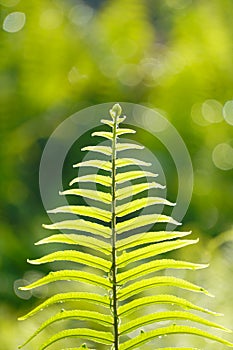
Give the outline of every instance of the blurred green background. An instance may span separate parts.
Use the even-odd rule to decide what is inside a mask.
[[[92,105],[112,101],[123,101],[135,103],[158,109],[176,128],[186,144],[192,158],[195,180],[192,200],[187,214],[184,219],[184,229],[192,229],[201,241],[197,247],[181,252],[179,256],[189,259],[191,254],[194,261],[211,262],[211,268],[199,273],[204,284],[217,298],[210,304],[220,312],[226,312],[226,317],[222,322],[230,328],[233,322],[233,248],[231,242],[233,237],[232,224],[233,202],[233,29],[232,21],[233,0],[85,0],[0,0],[0,133],[1,137],[0,154],[1,165],[0,180],[1,203],[0,222],[0,337],[1,350],[13,350],[30,333],[34,320],[26,326],[16,321],[17,316],[28,310],[38,296],[18,294],[17,288],[21,279],[42,269],[30,267],[26,262],[27,257],[43,255],[43,248],[34,247],[33,243],[43,236],[41,224],[48,220],[40,198],[38,179],[39,164],[44,145],[52,132],[62,121],[77,111]],[[195,344],[208,349],[224,349],[219,345],[198,340]],[[173,173],[168,171],[168,181],[172,182]],[[175,183],[170,193],[176,193]]]

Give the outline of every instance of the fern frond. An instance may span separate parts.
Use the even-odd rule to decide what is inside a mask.
[[[90,217],[93,218],[106,222],[110,222],[111,220],[111,212],[95,207],[80,206],[74,205],[68,205],[70,206],[65,206],[59,207],[55,209],[50,210],[47,212],[52,214],[61,213],[68,213],[73,214]]]
[[[171,202],[165,199],[158,197],[149,197],[147,198],[142,198],[134,200],[129,203],[127,203],[117,207],[116,212],[116,213],[118,217],[122,217],[129,214],[133,213],[136,211],[146,207],[158,204],[173,206],[176,204]]]
[[[83,292],[69,292],[65,293],[59,293],[49,298],[40,304],[25,315],[18,318],[18,320],[25,320],[48,307],[55,304],[59,303],[63,303],[73,301],[75,302],[80,301],[84,301],[88,303],[95,303],[93,304],[104,306],[105,308],[109,308],[110,302],[110,298],[106,295],[104,296],[93,293]]]
[[[98,183],[104,186],[109,187],[111,186],[111,178],[110,176],[106,176],[97,174],[89,174],[91,175],[87,175],[79,177],[74,178],[70,183],[70,187],[71,186],[76,183],[86,182],[90,183],[88,182],[94,183]]]
[[[157,322],[167,321],[174,320],[183,320],[197,322],[197,323],[216,328],[218,328],[226,332],[230,332],[232,331],[214,322],[212,322],[202,317],[193,314],[189,312],[179,311],[163,311],[165,312],[160,312],[154,313],[137,318],[137,319],[124,324],[120,325],[119,330],[121,335],[129,333],[141,327]]]
[[[175,260],[171,259],[163,259],[161,260],[157,260],[150,262],[142,264],[136,267],[131,269],[128,271],[122,272],[118,274],[117,279],[118,284],[122,284],[132,280],[138,279],[138,278],[143,276],[144,277],[150,273],[166,269],[188,269],[193,270],[202,269],[208,267],[208,265],[206,264],[196,264],[188,262]]]
[[[125,173],[118,173],[116,176],[116,183],[119,184],[124,183],[124,182],[133,180],[138,179],[145,177],[157,177],[158,175],[151,172],[139,170],[134,170],[136,171],[129,171]]]
[[[181,224],[169,216],[164,215],[160,214],[150,214],[148,215],[141,215],[140,217],[136,217],[132,219],[126,220],[123,222],[118,223],[116,226],[117,233],[119,234],[138,228],[146,226],[151,224],[158,223],[168,223],[176,225],[180,225]]]
[[[91,151],[107,155],[108,156],[110,156],[112,152],[111,147],[105,146],[87,146],[80,149],[83,151]]]
[[[116,198],[117,200],[121,200],[127,198],[145,191],[153,188],[154,189],[163,189],[166,187],[154,182],[150,183],[143,183],[134,185],[119,189],[116,192]]]
[[[69,319],[76,320],[80,320],[91,321],[97,323],[106,327],[111,327],[112,325],[112,317],[108,315],[105,315],[101,313],[97,312],[82,310],[63,310],[63,308],[60,312],[51,317],[43,323],[41,325],[21,346],[22,347],[28,343],[46,328],[52,324],[58,321],[71,320]]]
[[[140,145],[136,144],[128,143],[119,143],[116,145],[116,149],[118,153],[119,152],[127,150],[136,150],[134,149],[140,150],[144,149],[144,147]]]
[[[170,216],[156,213],[139,215],[140,211],[147,207],[155,208],[159,205],[175,206],[175,203],[151,193],[166,187],[152,180],[159,175],[143,169],[152,165],[142,160],[120,156],[123,151],[144,149],[141,145],[119,142],[121,136],[136,133],[131,128],[119,126],[125,120],[120,105],[116,103],[110,111],[111,120],[102,119],[102,123],[108,126],[110,131],[95,131],[91,134],[108,140],[108,146],[95,145],[83,147],[81,151],[89,151],[106,156],[107,160],[92,159],[75,164],[74,168],[90,168],[90,174],[76,177],[69,183],[78,187],[58,192],[62,195],[78,196],[96,201],[94,206],[84,205],[66,205],[50,210],[50,214],[74,214],[74,218],[42,226],[50,230],[67,230],[78,231],[82,233],[55,234],[41,240],[35,244],[58,243],[72,245],[72,249],[59,250],[28,262],[36,265],[58,261],[62,261],[80,264],[88,268],[88,272],[79,268],[54,271],[34,282],[20,288],[22,290],[29,290],[60,281],[74,281],[72,287],[83,283],[82,288],[98,287],[103,290],[104,296],[96,293],[74,291],[52,295],[19,319],[24,320],[53,305],[61,302],[69,306],[68,310],[63,310],[45,320],[34,333],[20,348],[25,345],[50,325],[65,320],[76,320],[93,323],[93,327],[86,326],[72,329],[65,329],[54,334],[40,346],[39,350],[47,349],[51,345],[67,338],[78,338],[90,341],[97,349],[101,343],[112,350],[128,350],[138,348],[161,336],[176,334],[191,334],[204,337],[233,348],[233,343],[212,334],[197,327],[171,324],[165,327],[158,327],[160,322],[188,321],[197,325],[229,332],[231,330],[192,312],[196,311],[214,316],[220,316],[220,314],[197,305],[185,298],[170,294],[162,294],[144,295],[143,293],[161,286],[168,289],[172,287],[172,294],[176,289],[199,293],[211,296],[209,292],[202,287],[183,279],[169,275],[152,275],[159,271],[175,269],[195,270],[205,268],[208,264],[198,264],[180,260],[161,258],[160,255],[197,243],[199,239],[183,239],[192,232],[168,231],[145,231],[146,226],[169,223],[178,226],[179,222]],[[159,305],[172,305],[174,310],[160,311],[142,315],[144,307]],[[156,350],[199,350],[192,347],[164,347]],[[105,189],[92,190],[88,188],[88,183],[101,184]],[[89,349],[85,343],[80,347],[67,348],[62,350],[78,350]],[[142,332],[129,340],[128,334],[137,330]],[[154,325],[154,329],[146,332],[142,330],[145,325]],[[79,304],[85,302],[86,310],[81,309]],[[70,302],[75,302],[75,308],[71,309]],[[78,188],[82,182],[87,188]],[[80,252],[80,247],[89,250]],[[93,168],[97,169],[97,174],[93,174]],[[104,209],[97,206],[104,203]],[[77,215],[88,219],[79,219]],[[141,317],[136,317],[139,310]],[[131,313],[134,318],[128,318]],[[135,229],[138,233],[133,235]],[[95,329],[96,324],[100,330]]]
[[[156,295],[145,297],[141,297],[127,303],[119,307],[118,312],[119,310],[119,316],[123,317],[128,315],[133,312],[137,311],[137,310],[150,305],[163,304],[169,304],[178,306],[184,309],[190,309],[198,311],[209,314],[215,316],[222,316],[222,314],[209,310],[194,304],[187,300],[173,295],[165,294],[161,294],[163,295]]]
[[[108,290],[111,286],[110,282],[105,278],[94,274],[82,271],[70,270],[61,270],[59,271],[51,272],[47,275],[28,285],[21,287],[18,288],[21,290],[30,290],[50,283],[63,280],[64,281],[78,281],[98,286]]]
[[[95,160],[89,160],[81,162],[78,163],[73,165],[74,168],[87,167],[92,167],[108,171],[111,171],[111,162],[109,161],[105,161],[99,160],[93,159]]]
[[[137,348],[142,345],[147,343],[152,340],[159,337],[172,334],[190,334],[204,337],[208,339],[213,340],[228,346],[233,347],[232,343],[219,337],[202,330],[192,327],[186,326],[172,325],[167,327],[159,328],[155,330],[142,333],[134,338],[127,341],[120,345],[119,350],[129,350]]]
[[[170,276],[157,276],[155,277],[146,279],[133,283],[126,287],[123,287],[119,290],[118,295],[119,300],[123,300],[128,299],[128,298],[138,294],[150,288],[161,286],[177,287],[183,289],[189,290],[195,292],[200,292],[210,296],[212,296],[208,291],[201,287],[187,281],[183,279]]]
[[[73,230],[91,233],[97,235],[107,238],[109,238],[111,234],[111,231],[109,227],[99,224],[85,220],[79,219],[81,220],[67,220],[59,222],[52,224],[44,224],[43,227],[47,229],[54,230]]]
[[[152,244],[148,246],[141,248],[139,248],[128,253],[127,252],[123,252],[119,257],[117,261],[119,267],[124,267],[133,262],[144,259],[164,253],[190,245],[197,243],[198,240],[175,240],[177,241],[161,242],[163,243]]]
[[[166,231],[161,231],[159,232],[146,232],[130,236],[124,239],[120,239],[117,243],[117,247],[118,251],[120,251],[144,244],[153,243],[164,241],[171,240],[175,238],[179,238],[184,237],[191,234],[191,231],[187,232],[183,232],[173,231],[172,232]]]
[[[139,166],[147,166],[147,167],[151,166],[151,163],[145,162],[144,161],[132,158],[118,158],[120,159],[116,159],[115,166],[116,164],[116,168],[121,168],[125,167],[138,165]]]
[[[97,191],[86,189],[71,189],[61,192],[58,193],[61,195],[72,195],[81,196],[85,198],[87,198],[105,203],[110,204],[111,202],[111,196],[109,193]]]
[[[45,238],[35,243],[35,245],[38,245],[52,243],[62,243],[72,245],[78,245],[89,248],[93,249],[106,255],[110,255],[111,253],[111,245],[108,243],[102,240],[95,238],[83,235],[77,234],[57,234]]]
[[[89,254],[81,252],[74,250],[66,250],[62,251],[58,251],[53,253],[51,253],[38,259],[32,260],[28,259],[27,261],[31,264],[40,264],[52,262],[57,261],[70,261],[72,262],[84,264],[101,270],[107,272],[110,270],[111,266],[111,262],[105,259]]]
[[[111,345],[113,340],[113,337],[111,332],[96,331],[96,330],[84,328],[77,328],[73,329],[70,329],[64,330],[58,333],[57,333],[45,342],[42,345],[39,349],[39,350],[43,350],[47,348],[54,343],[62,339],[67,338],[75,338],[86,339],[91,340],[97,343],[109,345]]]
[[[111,132],[104,132],[98,131],[100,132],[93,132],[91,136],[96,136],[105,138],[109,140],[112,140],[113,138],[113,133]]]

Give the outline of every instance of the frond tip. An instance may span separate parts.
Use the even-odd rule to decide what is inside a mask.
[[[61,221],[43,225],[48,230],[64,231],[69,233],[56,233],[40,240],[36,245],[49,244],[57,244],[72,247],[52,251],[39,258],[28,260],[30,264],[37,265],[56,262],[66,264],[68,268],[53,271],[20,289],[29,290],[53,283],[60,288],[72,281],[71,285],[74,291],[53,294],[18,320],[25,320],[40,312],[62,302],[64,308],[49,316],[38,328],[19,348],[23,347],[39,334],[63,321],[64,329],[53,334],[37,349],[45,350],[55,343],[65,344],[66,340],[75,338],[76,347],[63,348],[63,350],[98,350],[100,343],[110,350],[124,350],[139,349],[144,345],[165,335],[180,334],[191,334],[207,338],[233,348],[233,343],[203,330],[202,326],[226,332],[232,332],[219,324],[202,316],[207,314],[211,316],[222,315],[197,305],[188,300],[188,293],[193,292],[212,296],[206,289],[182,278],[177,278],[170,274],[170,270],[196,270],[207,268],[208,264],[200,264],[171,258],[165,255],[190,245],[196,244],[199,240],[185,239],[191,232],[156,230],[156,227],[170,223],[175,227],[182,225],[173,217],[155,212],[158,205],[172,206],[176,204],[158,195],[160,190],[166,188],[154,179],[159,175],[144,169],[152,165],[144,160],[124,156],[124,151],[136,150],[140,151],[144,147],[136,143],[123,142],[121,137],[125,138],[127,134],[134,135],[135,131],[127,125],[121,126],[126,117],[122,115],[122,107],[117,102],[110,111],[110,119],[101,119],[107,130],[92,132],[93,136],[105,139],[106,145],[83,146],[82,151],[87,151],[94,155],[93,159],[82,161],[74,165],[78,172],[81,168],[89,169],[90,173],[83,175],[79,173],[69,184],[72,188],[59,192],[60,195],[94,200],[95,205],[64,205],[48,211],[52,214],[63,214],[66,218]],[[144,308],[156,305],[172,305],[172,310],[160,311],[143,313]],[[155,350],[200,350],[193,347],[159,347]],[[150,207],[152,214],[140,213],[146,207]],[[155,293],[161,286],[170,293]],[[188,321],[191,325],[173,324],[176,319],[180,323]],[[175,290],[185,293],[185,297],[175,295]],[[98,190],[88,188],[89,184],[95,184]],[[148,325],[152,328],[149,332],[142,328]],[[169,324],[165,327],[158,326],[164,321]],[[151,231],[145,230],[150,226],[155,228]],[[90,288],[95,288],[95,292],[90,294]],[[98,159],[99,154],[107,159]],[[195,310],[203,315],[194,314]],[[72,322],[72,328],[67,320]]]

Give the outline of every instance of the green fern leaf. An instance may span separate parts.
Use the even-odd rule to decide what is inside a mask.
[[[142,192],[153,188],[154,189],[163,189],[166,187],[154,182],[150,183],[143,183],[134,185],[119,189],[116,192],[116,198],[117,200],[121,200],[132,196]]]
[[[66,250],[64,251],[58,251],[47,255],[35,260],[30,260],[28,259],[27,261],[32,264],[40,264],[57,261],[70,261],[87,265],[87,266],[91,266],[95,268],[100,269],[107,272],[110,270],[111,266],[111,262],[102,258],[91,255],[86,253],[80,252],[73,250]]]
[[[89,160],[81,162],[78,163],[73,165],[74,168],[87,167],[92,167],[108,171],[111,171],[111,162],[107,161],[103,161],[95,159],[93,160]]]
[[[117,207],[116,212],[116,213],[118,217],[122,217],[129,214],[133,213],[136,211],[141,209],[152,205],[159,204],[172,206],[176,205],[165,199],[157,197],[149,197],[147,198],[143,198],[131,201],[131,202]]]
[[[121,306],[120,305],[118,310],[121,317],[129,315],[129,314],[138,310],[146,306],[158,304],[167,304],[176,305],[184,309],[190,309],[198,311],[209,314],[215,316],[222,316],[222,314],[209,310],[194,304],[187,300],[176,296],[167,294],[162,294],[164,295],[156,295],[145,297],[138,298],[132,301]]]
[[[232,343],[219,337],[202,330],[193,327],[173,325],[171,326],[161,328],[151,331],[143,333],[133,339],[127,341],[120,345],[119,350],[129,350],[137,348],[142,345],[158,337],[171,334],[191,334],[201,336],[221,343],[230,347],[233,347]]]
[[[165,231],[160,231],[158,232],[146,232],[134,235],[131,236],[124,239],[120,239],[117,243],[117,247],[118,251],[120,251],[144,244],[153,243],[170,240],[176,238],[180,238],[188,235],[191,234],[191,230],[190,232],[185,232],[171,231],[173,232]]]
[[[153,173],[140,170],[134,170],[136,171],[131,171],[124,173],[118,173],[116,176],[116,183],[119,184],[124,183],[124,182],[133,180],[138,179],[145,177],[156,177],[159,175]]]
[[[97,312],[82,310],[73,310],[69,311],[65,310],[62,309],[61,311],[48,319],[48,320],[41,324],[41,325],[32,335],[28,340],[24,342],[21,346],[22,347],[28,343],[40,333],[47,327],[54,323],[58,321],[63,321],[69,319],[74,319],[89,321],[95,322],[106,327],[108,327],[112,326],[112,317],[107,315],[101,314]]]
[[[115,166],[116,164],[116,168],[120,168],[130,166],[136,166],[134,165],[143,166],[151,166],[151,163],[148,163],[137,159],[131,158],[118,158],[120,159],[116,159]]]
[[[56,234],[58,235],[53,235],[45,238],[34,244],[38,245],[50,243],[62,243],[76,245],[81,245],[81,246],[93,249],[106,255],[110,255],[111,253],[111,245],[108,243],[102,240],[78,234]]]
[[[70,195],[83,196],[81,197],[87,198],[105,203],[110,204],[111,202],[111,195],[108,193],[97,191],[85,189],[72,189],[61,192],[58,193],[61,195]]]
[[[188,290],[195,292],[201,292],[207,295],[212,296],[208,291],[201,287],[187,281],[183,279],[178,278],[169,276],[156,276],[156,277],[145,279],[141,281],[136,282],[126,287],[122,287],[119,291],[118,293],[118,297],[120,300],[124,300],[137,294],[146,290],[146,289],[161,286],[169,286],[176,287]]]
[[[181,224],[169,216],[164,215],[160,214],[150,214],[148,215],[142,215],[142,216],[127,220],[123,222],[118,223],[116,226],[117,233],[119,234],[138,228],[155,223],[170,223],[175,225],[179,225]]]
[[[157,260],[150,262],[142,264],[136,267],[124,272],[119,273],[117,277],[117,282],[120,284],[125,283],[131,280],[136,279],[143,276],[144,277],[149,274],[153,272],[159,271],[165,269],[188,269],[195,270],[205,268],[209,266],[206,264],[196,264],[188,262],[175,260],[171,259],[164,259],[162,260]]]
[[[230,330],[216,323],[190,313],[191,312],[177,311],[166,311],[164,312],[159,312],[152,314],[154,313],[141,317],[137,318],[137,319],[122,325],[120,325],[119,329],[120,335],[126,334],[131,332],[139,328],[155,322],[159,322],[178,319],[179,320],[184,320],[196,322],[201,324],[220,329],[227,332],[231,332]]]
[[[111,220],[111,212],[95,207],[78,206],[74,205],[68,205],[70,206],[65,206],[59,207],[55,209],[47,211],[49,212],[47,213],[54,213],[52,214],[61,213],[68,213],[73,214],[90,217],[106,222],[110,222]]]
[[[83,151],[91,151],[107,155],[108,156],[110,156],[112,152],[111,147],[105,146],[87,146],[80,149]]]
[[[61,270],[59,271],[51,272],[46,276],[45,276],[34,282],[26,286],[20,287],[20,290],[30,290],[50,283],[62,280],[67,281],[80,281],[86,283],[95,285],[101,287],[105,289],[109,289],[111,286],[110,282],[107,279],[91,273],[83,272],[85,271],[67,270]]]
[[[111,140],[113,139],[113,133],[111,132],[103,132],[99,131],[101,132],[96,132],[92,133],[92,136],[96,136],[105,138]]]
[[[109,308],[110,302],[110,298],[106,295],[104,296],[93,293],[81,292],[71,292],[67,293],[59,293],[49,298],[40,304],[25,315],[18,318],[18,320],[25,320],[48,307],[55,304],[60,303],[58,304],[73,301],[77,302],[78,301],[83,301],[96,304],[96,305],[100,305]]]
[[[122,128],[116,131],[116,135],[118,136],[126,134],[135,134],[136,132],[137,131],[130,129],[126,128]]]
[[[76,329],[72,329],[64,330],[58,333],[53,336],[47,341],[43,343],[39,350],[43,350],[47,348],[54,343],[62,339],[67,338],[78,338],[91,340],[101,344],[111,345],[113,340],[113,337],[111,332],[103,332],[85,328],[74,328]]]
[[[123,252],[117,261],[119,267],[124,267],[133,262],[140,260],[145,259],[149,257],[168,252],[172,250],[178,249],[183,247],[189,245],[197,243],[198,240],[175,240],[177,241],[164,242],[156,244],[154,244],[132,251],[128,253]]]
[[[80,176],[82,177],[77,177],[72,180],[69,185],[71,186],[76,183],[87,182],[98,183],[104,186],[109,187],[111,186],[111,178],[110,176],[106,176],[97,174],[89,174],[91,175]]]
[[[118,152],[128,150],[140,150],[144,149],[144,147],[140,145],[136,144],[128,143],[118,143],[116,146],[117,153]]]
[[[110,237],[111,231],[109,227],[105,226],[85,220],[79,219],[81,220],[69,220],[58,222],[53,224],[43,225],[43,227],[52,230],[74,230],[87,232],[107,238]]]
[[[170,252],[198,242],[198,240],[182,239],[192,232],[168,231],[145,231],[145,227],[149,225],[170,223],[177,226],[181,224],[170,216],[156,213],[137,216],[138,212],[146,207],[160,205],[174,206],[175,204],[163,198],[149,194],[148,199],[146,193],[166,187],[151,180],[159,175],[138,168],[147,167],[152,164],[133,158],[119,157],[122,151],[144,149],[141,145],[119,142],[120,138],[126,134],[135,134],[134,130],[119,125],[126,119],[121,114],[121,106],[117,103],[110,111],[111,120],[102,119],[102,123],[108,126],[111,130],[93,132],[92,136],[103,137],[112,145],[103,146],[99,145],[82,147],[82,151],[88,151],[105,155],[107,160],[92,159],[75,164],[74,168],[86,167],[91,169],[88,175],[78,176],[71,180],[70,185],[85,183],[88,187],[89,183],[100,184],[106,188],[96,190],[76,188],[65,190],[59,194],[78,196],[96,201],[96,206],[82,205],[71,205],[61,206],[48,212],[52,214],[61,213],[74,214],[74,219],[62,221],[42,226],[50,230],[69,230],[78,231],[82,233],[55,234],[41,240],[35,244],[58,243],[72,245],[72,249],[58,250],[34,260],[27,260],[32,264],[41,264],[62,261],[80,264],[88,268],[88,272],[79,268],[55,271],[26,286],[20,287],[21,290],[29,290],[60,281],[75,281],[71,286],[82,284],[82,288],[100,287],[106,295],[84,291],[76,291],[56,294],[49,297],[19,319],[24,320],[53,305],[61,303],[69,307],[46,319],[20,348],[53,324],[67,320],[77,320],[94,324],[92,329],[83,327],[70,329],[66,322],[63,330],[54,334],[40,346],[38,350],[43,350],[60,341],[69,338],[87,339],[98,348],[98,344],[106,345],[109,350],[128,350],[138,348],[159,337],[172,334],[192,334],[219,342],[233,348],[233,343],[201,329],[190,326],[171,325],[157,329],[157,323],[176,320],[189,322],[223,331],[230,332],[227,328],[192,312],[196,311],[218,317],[219,314],[195,304],[186,299],[170,294],[156,294],[143,296],[142,293],[160,286],[168,288],[172,287],[211,296],[205,289],[184,279],[178,278],[171,275],[156,276],[152,275],[159,270],[184,269],[195,270],[207,267],[207,265],[166,258],[160,259],[158,255]],[[143,315],[142,311],[146,307],[159,304],[164,305],[168,304],[173,305],[174,310],[160,311]],[[199,350],[192,347],[166,347],[162,350]],[[70,347],[62,350],[78,350],[89,349],[84,342],[82,346]],[[130,333],[137,330],[142,332],[130,339],[126,336]],[[143,332],[143,326],[154,325],[154,330]],[[88,217],[88,220],[78,219],[75,215]],[[75,309],[71,308],[71,303],[75,303]],[[92,168],[98,169],[95,175]],[[99,174],[99,170],[104,170],[103,174]],[[133,313],[131,320],[127,316]],[[139,310],[141,317],[136,317]],[[87,307],[83,311],[83,303]],[[120,200],[126,200],[123,205]],[[137,194],[140,198],[134,199]],[[139,233],[133,234],[136,229]],[[100,203],[105,205],[100,208]],[[85,251],[80,251],[81,246]]]

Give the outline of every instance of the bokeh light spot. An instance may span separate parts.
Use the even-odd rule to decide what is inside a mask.
[[[224,118],[228,124],[233,125],[233,100],[231,100],[226,102],[223,108],[223,114]]]
[[[212,159],[216,167],[222,170],[229,170],[233,168],[233,149],[229,144],[225,143],[220,143],[222,144],[218,144],[214,149],[212,155]]]
[[[165,130],[168,126],[168,122],[165,118],[161,118],[161,115],[158,113],[154,111],[153,114],[149,111],[146,111],[143,115],[142,117],[143,123],[148,130],[151,130],[155,132],[160,132]]]
[[[222,109],[222,104],[218,101],[213,99],[209,99],[204,102],[202,106],[202,112],[204,119],[211,123],[217,123],[222,121],[223,120]]]
[[[69,15],[69,18],[72,23],[79,26],[83,26],[87,24],[92,18],[94,14],[94,10],[89,6],[85,4],[80,2],[79,4],[71,8]]]
[[[164,57],[157,58],[153,58],[149,57],[144,59],[141,62],[141,68],[143,72],[144,75],[145,85],[152,86],[158,83],[159,79],[165,74],[168,67],[167,63]]]
[[[209,121],[208,123],[207,120],[203,118],[202,109],[202,105],[201,103],[197,103],[193,105],[191,111],[191,117],[195,124],[202,126],[206,126],[209,125]]]
[[[29,289],[29,291],[24,291],[19,289],[19,287],[20,287],[24,286],[28,284],[28,281],[24,279],[19,279],[14,282],[14,288],[13,286],[15,294],[20,298],[26,300],[30,299],[32,295],[32,293]]]
[[[62,16],[62,12],[57,9],[53,8],[49,8],[51,9],[48,9],[43,12],[42,13],[40,17],[40,26],[45,29],[52,30],[56,29],[57,28],[61,25],[63,19]]]
[[[128,86],[135,86],[139,84],[142,79],[142,73],[139,68],[138,65],[134,64],[125,64],[119,69],[118,73],[118,77],[121,83]]]
[[[3,30],[10,33],[15,33],[21,30],[24,26],[26,21],[26,17],[25,13],[21,12],[13,12],[6,16],[5,20],[4,18],[3,26]]]

